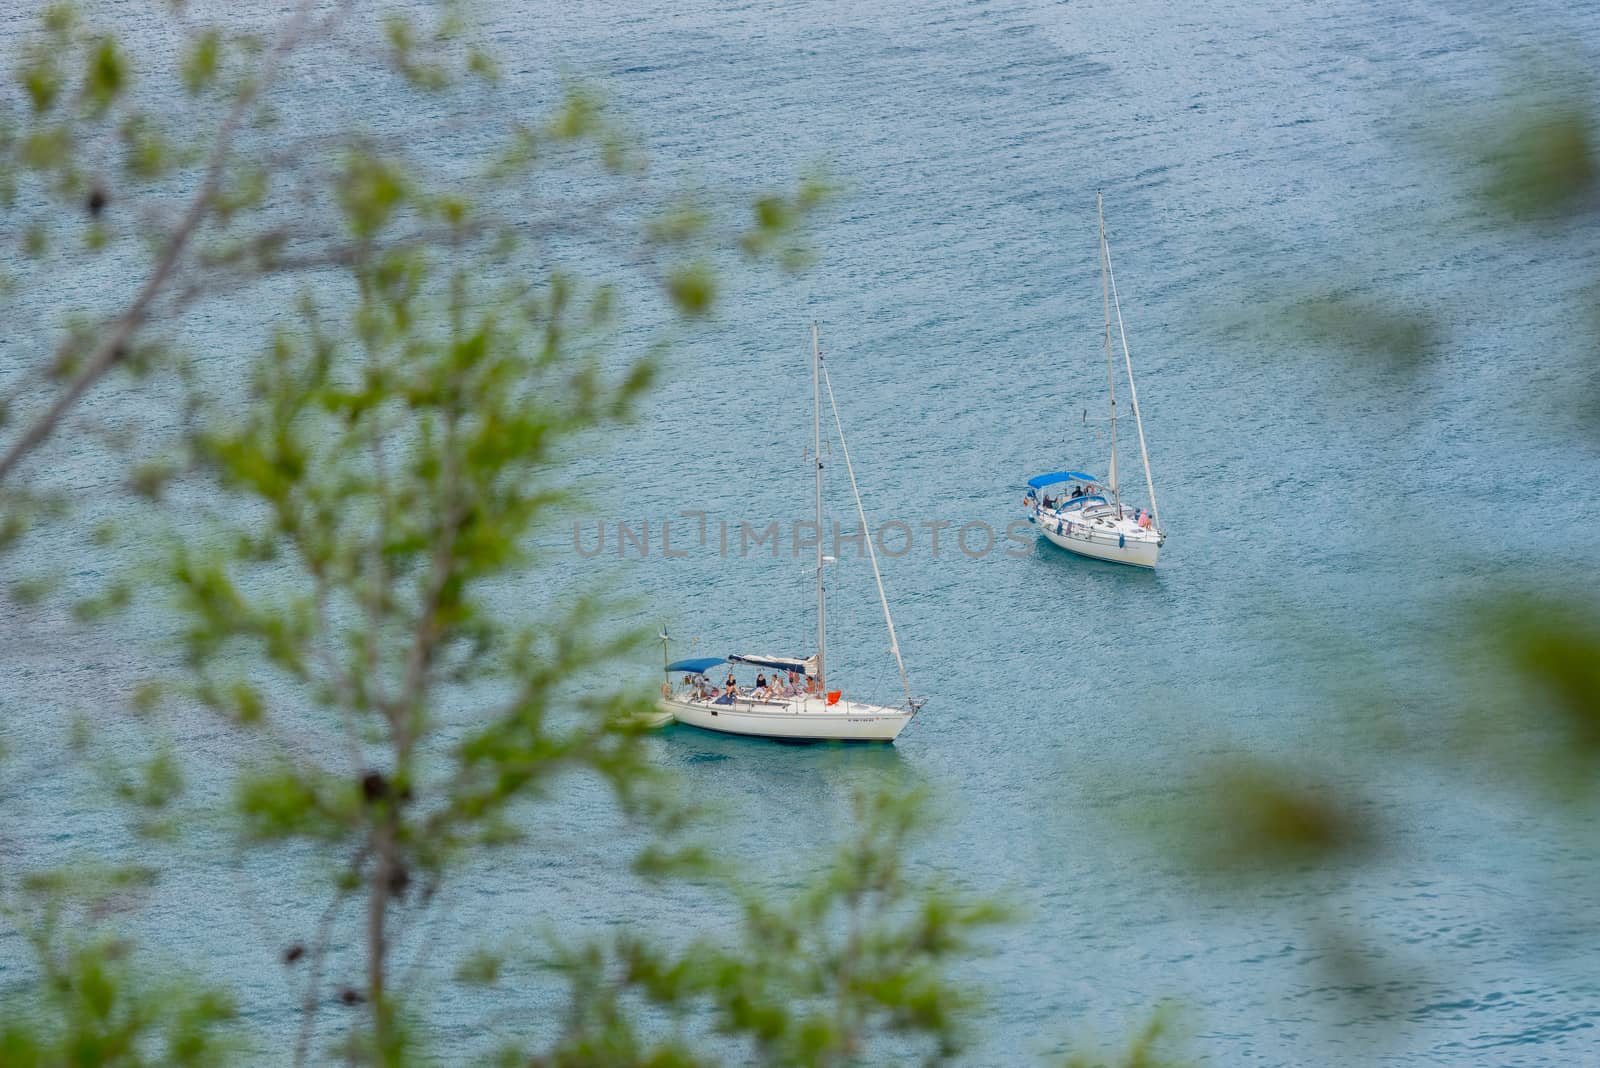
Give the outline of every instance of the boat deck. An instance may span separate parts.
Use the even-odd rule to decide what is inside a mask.
[[[667,700],[706,711],[779,715],[836,716],[890,715],[905,716],[906,710],[842,699],[830,705],[819,695],[801,695],[761,699],[743,693],[731,700],[720,696],[713,699],[702,699],[692,696],[687,691],[677,690]]]
[[[1125,508],[1119,517],[1115,505],[1098,503],[1084,507],[1073,507],[1070,501],[1066,507],[1045,508],[1041,505],[1035,513],[1039,524],[1054,532],[1066,532],[1069,528],[1086,536],[1112,538],[1121,537],[1130,541],[1143,541],[1159,544],[1164,538],[1154,527],[1143,527],[1134,518],[1135,512]]]

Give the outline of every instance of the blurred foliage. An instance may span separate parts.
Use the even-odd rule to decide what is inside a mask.
[[[290,4],[269,34],[175,4],[167,14],[177,54],[131,55],[114,34],[115,15],[94,3],[51,5],[10,46],[19,109],[0,97],[0,237],[26,255],[0,292],[0,303],[47,286],[71,261],[107,257],[129,281],[124,303],[78,315],[56,358],[34,366],[60,383],[56,394],[29,388],[28,375],[0,383],[8,418],[0,433],[0,507],[30,523],[17,468],[105,375],[126,368],[172,370],[171,339],[195,305],[259,286],[273,276],[348,269],[364,243],[403,251],[447,242],[457,255],[484,254],[499,265],[538,263],[557,234],[654,276],[664,297],[690,318],[710,315],[720,286],[713,265],[728,248],[791,270],[809,259],[803,227],[828,200],[829,187],[815,175],[756,199],[751,223],[736,222],[687,198],[658,206],[640,180],[649,160],[590,86],[570,83],[535,121],[521,101],[506,101],[506,129],[483,123],[460,158],[442,159],[415,151],[415,138],[359,132],[360,116],[307,117],[265,149],[243,135],[271,119],[274,85],[309,66],[360,63],[391,75],[391,88],[472,103],[497,90],[498,67],[468,3],[450,0],[409,15],[391,10],[373,25],[369,5]],[[549,197],[535,169],[583,178],[571,202]],[[634,255],[640,221],[652,255]]]
[[[122,944],[107,941],[76,946],[50,955],[37,986],[38,1005],[0,1003],[0,1063],[17,1068],[53,1068],[69,1066],[191,1066],[233,1063],[229,1045],[220,1038],[223,1026],[233,1020],[236,1012],[227,997],[182,986],[163,987],[152,984],[149,970],[135,965]]]
[[[1175,1068],[1187,1062],[1173,1059],[1168,1049],[1171,1045],[1172,1015],[1170,1011],[1158,1011],[1128,1045],[1125,1051],[1118,1055],[1074,1054],[1065,1059],[1064,1068]]]
[[[33,955],[32,962],[14,962],[37,977],[33,983],[0,991],[0,1063],[10,1068],[63,1068],[83,1066],[196,1066],[232,1063],[233,1047],[225,1033],[237,1014],[226,995],[189,984],[160,980],[158,970],[136,960],[132,947],[101,930],[104,920],[149,890],[155,875],[147,869],[76,868],[0,879],[5,918],[23,935]]]
[[[1574,215],[1596,208],[1596,185],[1600,170],[1593,101],[1582,97],[1544,98],[1513,95],[1497,117],[1479,167],[1485,176],[1481,191],[1490,209],[1511,220],[1522,221]]]
[[[1308,296],[1284,307],[1280,312],[1302,339],[1314,344],[1340,347],[1369,367],[1383,367],[1405,371],[1414,370],[1439,351],[1439,328],[1429,313],[1378,298],[1345,290],[1336,289]]]
[[[1158,816],[1158,825],[1171,834],[1167,847],[1183,858],[1192,869],[1232,881],[1245,876],[1273,878],[1298,874],[1326,865],[1347,865],[1364,861],[1375,848],[1379,837],[1363,806],[1312,776],[1302,764],[1273,765],[1247,759],[1232,759],[1206,769],[1170,811]]]
[[[1535,799],[1591,815],[1600,796],[1600,605],[1581,599],[1511,590],[1491,599],[1472,599],[1462,609],[1475,624],[1465,650],[1487,664],[1488,684],[1477,689],[1461,738],[1469,754],[1509,776],[1511,783],[1532,792]]]
[[[10,397],[0,480],[13,541],[46,513],[28,493],[25,464],[82,396],[115,369],[171,376],[185,409],[160,449],[127,461],[126,492],[156,513],[183,500],[185,527],[157,521],[160,576],[116,580],[73,606],[78,624],[90,626],[155,591],[170,592],[182,628],[183,676],[138,685],[130,710],[153,729],[163,706],[206,706],[232,731],[229,817],[245,850],[293,845],[325,882],[329,909],[282,954],[301,990],[293,1060],[399,1064],[429,1059],[431,1009],[394,965],[408,923],[428,911],[443,883],[522,839],[517,825],[575,771],[605,783],[623,810],[654,831],[640,867],[656,874],[709,871],[697,846],[668,851],[665,836],[698,823],[642,748],[637,721],[649,694],[572,686],[637,650],[637,635],[609,633],[603,600],[586,596],[505,611],[503,585],[532,566],[533,532],[574,493],[560,460],[594,430],[625,422],[660,370],[659,348],[618,355],[618,288],[552,265],[546,234],[584,235],[657,280],[662,303],[685,322],[710,316],[726,284],[717,267],[723,249],[791,271],[808,260],[803,229],[831,192],[819,177],[755,199],[749,220],[724,228],[717,212],[683,196],[658,207],[637,180],[646,162],[591,89],[571,85],[543,121],[518,121],[469,181],[386,140],[339,130],[288,142],[269,161],[233,147],[233,132],[271,123],[271,84],[289,53],[335,42],[345,10],[294,6],[269,39],[175,14],[183,44],[160,70],[71,7],[51,8],[22,48],[18,75],[31,109],[7,120],[0,156],[13,227],[40,262],[15,291],[43,285],[65,257],[122,254],[148,266],[120,312],[68,314],[57,351],[39,356],[36,388]],[[767,1060],[803,1064],[857,1061],[884,1035],[925,1039],[936,1059],[954,1055],[977,1002],[944,972],[1001,913],[914,877],[907,853],[921,799],[878,793],[860,802],[856,832],[824,879],[789,902],[742,894],[744,939],[672,955],[644,932],[563,959],[574,1006],[565,1033],[539,1063],[705,1062],[705,1051],[647,1038],[651,1010],[693,1011]],[[39,938],[39,994],[5,1025],[5,1063],[202,1063],[220,1058],[215,1036],[239,1031],[232,1006],[215,993],[151,989],[122,942],[63,943],[49,923]],[[270,307],[271,336],[242,379],[211,382],[175,355],[163,335],[198,301],[301,271],[315,274],[289,317]],[[380,24],[379,61],[416,93],[462,92],[461,77],[493,86],[499,67],[473,40],[464,5],[442,4],[423,22],[392,15]],[[80,716],[72,740],[147,842],[181,837],[187,778],[180,740],[129,764],[97,753],[101,725]],[[597,207],[539,202],[531,176],[559,169],[609,193]],[[459,980],[487,986],[502,978],[498,956],[480,948],[461,954]],[[353,943],[364,979],[337,986],[325,965],[336,940]],[[33,874],[63,896],[84,892],[81,871]],[[315,1018],[331,999],[355,1012],[320,1032]],[[652,253],[613,236],[625,218]],[[43,580],[14,590],[37,601],[53,595]],[[354,902],[364,917],[352,928],[335,921]],[[100,526],[91,540],[105,547],[120,535]]]
[[[1548,56],[1522,60],[1501,92],[1486,102],[1438,101],[1421,120],[1436,165],[1465,176],[1465,184],[1440,196],[1446,227],[1435,221],[1383,221],[1385,228],[1428,226],[1428,232],[1402,231],[1401,254],[1438,258],[1454,243],[1488,236],[1494,240],[1560,240],[1574,228],[1592,233],[1600,210],[1600,136],[1590,71],[1573,63]],[[1415,374],[1435,369],[1449,357],[1455,317],[1422,298],[1385,292],[1373,280],[1414,271],[1416,262],[1395,264],[1367,249],[1356,249],[1363,263],[1359,277],[1333,277],[1286,300],[1271,295],[1262,299],[1270,314],[1250,317],[1249,326],[1277,347],[1301,343],[1345,353],[1349,370],[1363,376],[1392,370]],[[1600,379],[1594,372],[1600,353],[1600,332],[1592,294],[1579,295],[1569,351],[1557,354],[1567,363],[1561,370],[1572,389],[1555,398],[1530,395],[1518,400],[1531,408],[1561,407],[1576,400],[1585,426],[1600,431]],[[1469,304],[1505,294],[1468,294]]]
[[[707,1058],[679,1032],[660,1039],[641,1027],[630,1007],[641,1004],[673,1018],[703,1019],[717,1036],[747,1046],[748,1057],[761,1064],[809,1066],[913,1059],[933,1064],[958,1058],[979,1005],[970,989],[946,976],[947,965],[980,951],[983,930],[1008,918],[1006,910],[991,901],[974,900],[913,876],[906,866],[907,853],[922,824],[925,798],[883,788],[856,794],[854,831],[826,867],[788,900],[774,901],[764,893],[733,886],[744,902],[736,941],[699,941],[682,952],[666,951],[634,933],[562,951],[553,964],[572,979],[565,1034],[551,1051],[533,1056],[528,1063],[569,1068],[621,1064],[701,1064]]]
[[[1336,740],[1320,737],[1287,756],[1251,756],[1223,742],[1214,747],[1234,754],[1203,768],[1145,823],[1168,857],[1180,860],[1186,885],[1200,882],[1254,915],[1270,908],[1300,910],[1293,920],[1308,946],[1307,957],[1345,1001],[1366,1001],[1367,1019],[1404,1027],[1392,991],[1411,989],[1369,932],[1337,923],[1338,889],[1366,866],[1407,864],[1429,826],[1385,827],[1374,815],[1384,773],[1435,780],[1439,791],[1477,800],[1492,795],[1527,807],[1537,820],[1569,817],[1570,859],[1583,885],[1600,886],[1600,854],[1593,849],[1592,828],[1600,793],[1600,613],[1595,576],[1528,546],[1529,559],[1460,562],[1473,592],[1447,594],[1422,610],[1405,590],[1389,594],[1422,619],[1395,617],[1392,644],[1417,666],[1411,678],[1379,673],[1348,684],[1363,693],[1345,702],[1326,693],[1327,728],[1346,710],[1359,728]],[[1553,64],[1524,78],[1550,90],[1507,90],[1477,118],[1445,117],[1439,123],[1465,181],[1442,201],[1458,231],[1428,236],[1442,246],[1454,241],[1517,241],[1533,256],[1570,256],[1575,235],[1593,237],[1597,229],[1597,122],[1587,74]],[[1437,372],[1449,352],[1450,316],[1423,304],[1366,296],[1370,283],[1328,285],[1282,307],[1265,328],[1345,353],[1358,396],[1383,388],[1382,372]],[[1594,299],[1600,279],[1591,279],[1574,294],[1565,344],[1533,354],[1550,376],[1504,402],[1538,411],[1571,404],[1585,413],[1577,428],[1589,447],[1600,432],[1600,325]],[[1562,924],[1580,923],[1570,902],[1534,902],[1562,914]],[[1380,511],[1366,523],[1414,523],[1414,514]],[[1285,895],[1288,880],[1315,880],[1316,895]],[[1337,776],[1315,771],[1317,762],[1336,762]],[[1375,453],[1393,447],[1392,438],[1373,438]],[[1352,675],[1365,665],[1346,655]]]
[[[662,367],[655,349],[617,358],[618,288],[554,266],[548,236],[587,236],[651,277],[663,306],[684,322],[712,315],[725,291],[724,250],[794,271],[810,261],[805,228],[832,193],[821,175],[755,198],[737,224],[690,196],[659,203],[637,183],[648,162],[591,88],[571,85],[539,121],[524,115],[478,158],[437,168],[399,144],[337,128],[286,139],[267,158],[234,145],[234,132],[271,126],[271,81],[296,49],[351,50],[418,94],[493,91],[500,69],[461,4],[440,4],[422,21],[388,17],[352,47],[342,9],[295,5],[270,39],[176,9],[171,56],[138,56],[78,7],[52,4],[13,46],[15,97],[0,114],[0,240],[15,250],[0,301],[49,286],[65,262],[122,255],[132,265],[120,307],[65,314],[55,347],[28,358],[25,379],[0,383],[0,550],[64,515],[63,498],[25,466],[84,394],[113,372],[174,375],[187,395],[162,452],[127,461],[129,495],[195,503],[201,535],[165,540],[165,584],[184,623],[185,676],[175,685],[142,684],[131,703],[146,718],[165,700],[200,702],[246,741],[229,813],[248,848],[291,842],[318,859],[331,909],[359,898],[365,980],[335,989],[322,966],[335,930],[310,918],[283,960],[302,976],[302,1030],[294,1057],[402,1063],[426,1058],[430,1016],[393,968],[393,942],[448,879],[519,841],[516,820],[576,770],[606,784],[623,807],[658,832],[643,867],[707,875],[716,859],[692,847],[668,854],[664,834],[695,822],[643,751],[634,723],[647,695],[566,686],[637,650],[635,637],[605,634],[598,598],[505,613],[493,591],[532,565],[532,533],[572,492],[559,459],[595,429],[625,422]],[[766,1064],[840,1064],[892,1058],[956,1059],[981,1007],[951,972],[1005,911],[918,878],[911,859],[921,799],[874,792],[858,799],[854,834],[812,884],[777,900],[735,886],[743,920],[734,936],[670,949],[643,931],[563,950],[554,964],[571,986],[563,1032],[549,1050],[506,1048],[514,1064],[702,1064],[720,1042]],[[150,869],[27,871],[4,872],[0,902],[33,951],[36,980],[0,1003],[0,1064],[200,1064],[225,1061],[239,1016],[221,993],[155,982],[129,946],[99,928],[150,885]],[[1538,799],[1590,805],[1600,769],[1600,620],[1589,600],[1504,594],[1470,607],[1502,691],[1491,692],[1467,741]],[[1386,841],[1352,783],[1331,787],[1297,766],[1242,756],[1209,769],[1172,818],[1188,861],[1239,886],[1365,864]],[[1498,226],[1551,218],[1592,227],[1597,145],[1592,106],[1576,97],[1511,101],[1490,136],[1473,138],[1477,199]],[[232,396],[190,379],[169,338],[192,306],[287,276],[311,280]],[[1445,316],[1339,285],[1293,302],[1298,336],[1391,368],[1425,368],[1444,347]],[[178,835],[186,781],[182,753],[156,746],[131,768],[102,767],[102,781],[149,838]],[[1068,1064],[1161,1065],[1166,1021],[1159,1015],[1120,1058],[1077,1059]],[[313,1019],[329,997],[364,1014],[331,1048],[317,1047]],[[557,170],[607,194],[591,203],[546,202],[535,176]],[[127,607],[137,591],[119,579],[73,608],[85,626]],[[463,952],[454,972],[463,983],[503,983],[502,958],[482,948]],[[8,595],[23,605],[56,596],[52,577],[8,577]]]
[[[376,247],[403,216],[438,203],[393,161],[355,153],[338,179],[341,210],[359,245],[351,266],[359,302],[333,317],[308,294],[299,330],[280,329],[256,362],[244,410],[201,401],[187,477],[213,486],[220,506],[206,535],[177,545],[169,572],[189,624],[185,642],[194,695],[239,730],[279,741],[264,753],[286,752],[308,728],[342,733],[344,760],[272,757],[241,773],[234,799],[244,834],[260,842],[302,839],[350,857],[368,899],[366,1003],[371,1024],[359,1055],[391,1064],[404,1059],[422,1021],[408,1019],[390,977],[391,927],[476,850],[494,843],[508,809],[572,767],[598,774],[632,807],[654,776],[630,724],[648,698],[606,691],[563,695],[565,680],[595,676],[604,662],[633,652],[637,637],[598,634],[598,602],[540,605],[538,622],[507,615],[490,600],[501,578],[527,567],[530,531],[570,490],[554,461],[572,437],[625,418],[657,372],[649,354],[612,370],[601,357],[609,320],[594,309],[608,291],[557,273],[539,284],[484,281],[495,276],[442,249]],[[449,722],[440,711],[468,686],[474,713],[469,722]],[[255,678],[300,692],[293,702],[268,700]]]

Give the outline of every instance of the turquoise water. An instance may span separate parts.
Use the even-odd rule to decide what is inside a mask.
[[[1600,502],[1594,449],[1575,442],[1559,402],[1575,304],[1600,272],[1585,234],[1508,233],[1465,220],[1455,123],[1504,86],[1529,48],[1593,58],[1600,36],[1596,9],[1552,5],[1306,4],[1283,10],[1212,0],[1179,8],[1153,3],[944,3],[872,13],[841,4],[737,4],[668,18],[621,4],[488,11],[512,93],[546,101],[561,70],[594,78],[646,139],[663,187],[682,182],[726,197],[824,163],[845,193],[815,235],[817,265],[794,281],[752,273],[708,328],[685,337],[637,426],[574,463],[595,501],[578,544],[592,546],[595,523],[652,524],[652,552],[580,556],[567,526],[547,532],[545,573],[507,598],[535,606],[555,588],[607,582],[637,606],[618,622],[668,623],[676,655],[812,651],[811,579],[802,557],[714,552],[718,525],[807,519],[808,324],[818,320],[870,516],[911,526],[912,550],[883,564],[913,687],[929,703],[893,749],[796,748],[671,729],[651,744],[697,796],[726,806],[719,843],[775,892],[803,876],[845,821],[852,787],[889,774],[931,786],[944,818],[921,860],[964,889],[1007,895],[1026,917],[965,971],[991,996],[971,1062],[1006,1065],[1086,1037],[1116,1041],[1170,998],[1194,1053],[1220,1063],[1572,1064],[1595,1054],[1593,829],[1543,822],[1491,777],[1451,767],[1420,636],[1437,601],[1520,567],[1557,592],[1600,565]],[[1364,797],[1386,846],[1367,868],[1224,901],[1128,831],[1145,805],[1175,801],[1196,763],[1244,752],[1292,757]],[[1168,543],[1155,574],[1081,561],[1042,545],[970,556],[949,544],[961,524],[1015,520],[1024,477],[1063,466],[1104,470],[1101,314],[1093,211],[1102,189]],[[533,845],[448,890],[433,945],[447,949],[554,928],[573,936],[637,922],[693,933],[728,923],[693,891],[643,889],[625,874],[630,833],[594,791],[578,786],[539,816]],[[42,608],[0,623],[10,659],[0,698],[38,718],[6,717],[7,745],[31,759],[0,796],[21,814],[0,841],[41,862],[118,843],[93,796],[38,788],[71,770],[49,752],[68,711],[105,708],[142,669],[138,623],[86,632]],[[233,981],[265,1035],[293,1020],[293,999],[276,955],[320,904],[312,875],[280,876],[283,857],[235,856],[205,824],[155,899],[130,922],[168,957]],[[1347,360],[1284,327],[1275,303],[1335,285],[1437,313],[1445,324],[1432,361],[1414,372]],[[829,638],[834,680],[865,699],[894,700],[897,688],[866,563],[847,553],[833,571]],[[532,978],[490,994],[452,987],[447,963],[421,969],[453,1044],[549,1025],[554,989]],[[202,766],[226,766],[232,740],[197,717],[174,728]],[[1346,714],[1350,696],[1377,701],[1408,745],[1385,746],[1370,720]],[[112,477],[67,452],[63,474],[95,501]],[[416,117],[380,98],[362,102],[376,129],[401,130]],[[1550,524],[1506,523],[1484,504],[1502,497]],[[848,529],[850,501],[835,459],[828,508]],[[249,322],[249,309],[207,309],[198,328]],[[330,73],[329,108],[362,88]],[[689,511],[706,513],[714,533],[701,547]],[[660,552],[664,519],[683,558]],[[949,522],[937,555],[926,523]]]

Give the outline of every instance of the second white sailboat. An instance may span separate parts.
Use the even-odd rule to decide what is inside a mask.
[[[1161,527],[1142,421],[1105,228],[1102,199],[1097,195],[1105,325],[1105,340],[1110,410],[1110,456],[1108,476],[1104,481],[1081,471],[1060,471],[1029,478],[1023,502],[1027,517],[1052,544],[1088,558],[1154,568],[1166,536]],[[1150,503],[1148,509],[1125,504],[1118,472],[1116,389],[1111,327],[1114,308]]]

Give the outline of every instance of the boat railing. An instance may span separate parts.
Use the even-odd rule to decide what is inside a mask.
[[[742,692],[731,696],[725,693],[719,694],[713,697],[703,698],[691,695],[687,700],[692,703],[729,707],[736,706],[744,706],[753,708],[757,706],[786,706],[794,703],[799,694],[787,696],[771,696],[759,699],[752,694]]]
[[[1129,538],[1139,541],[1155,540],[1159,544],[1164,541],[1164,534],[1150,529],[1124,530],[1118,529],[1115,525],[1099,521],[1089,522],[1074,522],[1069,519],[1058,521],[1053,531],[1059,535],[1091,542],[1110,544],[1115,542],[1121,545]]]

